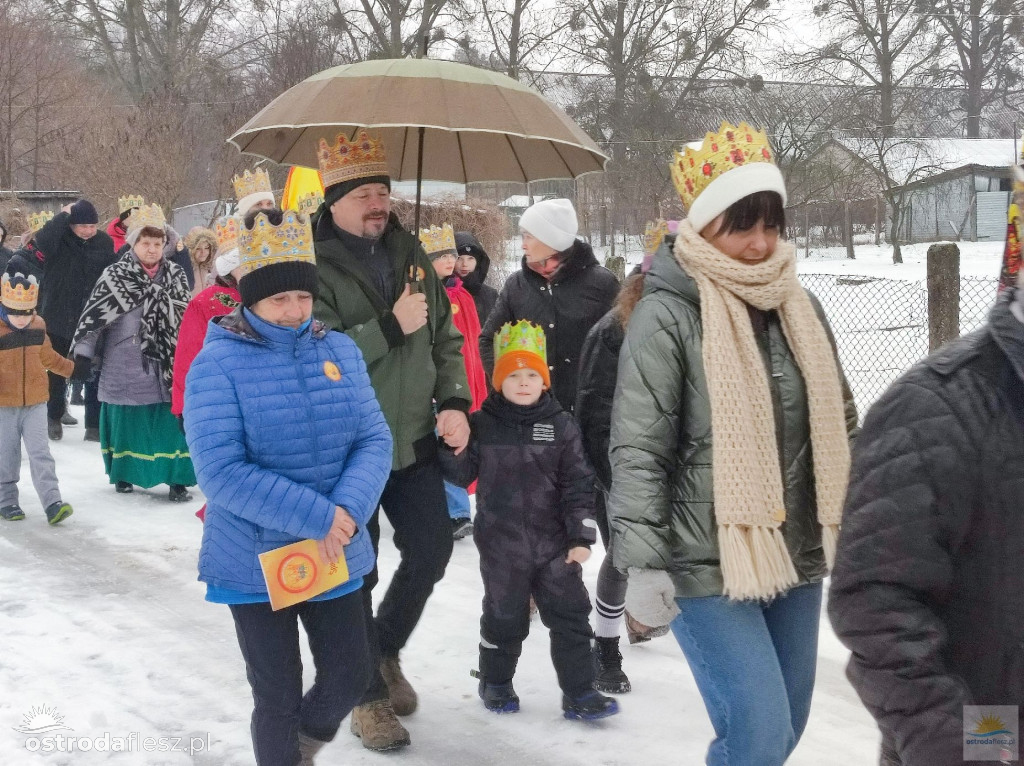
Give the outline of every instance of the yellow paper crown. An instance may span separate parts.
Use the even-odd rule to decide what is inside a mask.
[[[419,238],[425,252],[429,256],[449,253],[456,254],[457,250],[455,241],[454,230],[450,224],[446,223],[441,226],[432,225],[429,229],[420,229]]]
[[[698,150],[685,146],[683,153],[675,152],[670,166],[673,182],[685,206],[689,209],[693,202],[716,178],[737,167],[758,162],[774,164],[774,157],[766,133],[755,129],[743,122],[736,126],[724,121],[717,135],[709,132]]]
[[[248,195],[259,193],[272,193],[271,181],[268,172],[262,168],[258,168],[254,171],[245,170],[242,175],[233,177],[232,182],[235,193],[236,200],[241,200]]]
[[[668,224],[663,218],[656,221],[647,223],[644,236],[644,248],[645,254],[653,254],[660,246],[665,236],[669,233]]]
[[[42,212],[30,214],[28,217],[29,225],[32,232],[37,232],[50,220],[54,217],[54,213],[51,211],[42,211]]]
[[[494,350],[496,363],[502,356],[510,353],[519,352],[531,353],[539,356],[546,366],[547,362],[546,347],[546,337],[544,331],[539,325],[535,325],[526,320],[521,320],[515,324],[505,323],[494,337]]]
[[[149,227],[164,230],[166,223],[163,212],[159,205],[155,204],[141,206],[133,211],[126,221],[126,230],[130,232]]]
[[[26,277],[22,274],[18,273],[12,276],[5,272],[0,279],[0,301],[6,308],[18,311],[29,311],[35,309],[38,299],[38,279],[34,276]]]
[[[257,214],[254,220],[252,229],[241,226],[238,233],[238,246],[242,272],[247,274],[259,268],[273,264],[294,261],[315,263],[312,228],[308,217],[295,211],[285,211],[280,225],[274,226],[263,212]]]
[[[140,195],[128,195],[123,197],[118,197],[118,211],[120,215],[131,209],[144,207],[145,203],[144,198]]]
[[[239,232],[242,222],[237,216],[227,215],[219,218],[215,221],[214,226],[218,244],[218,253],[223,253],[238,247],[238,240]]]
[[[310,192],[300,196],[296,201],[296,211],[308,216],[312,215],[320,206],[324,199],[322,194],[315,192]]]
[[[324,137],[320,139],[317,155],[321,174],[325,188],[350,180],[374,176],[389,176],[385,151],[382,141],[372,139],[365,130],[361,130],[354,141],[350,142],[344,134],[338,134],[333,146],[329,145]]]

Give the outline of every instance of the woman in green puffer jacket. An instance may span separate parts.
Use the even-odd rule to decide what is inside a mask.
[[[653,597],[626,600],[629,612],[646,625],[670,624],[693,672],[717,735],[706,753],[708,766],[781,766],[797,744],[807,720],[813,686],[823,580],[833,559],[849,468],[849,441],[856,428],[856,414],[821,307],[797,282],[794,246],[783,240],[785,188],[764,133],[724,124],[721,131],[673,159],[673,177],[689,213],[674,241],[663,244],[646,279],[644,295],[634,311],[620,356],[609,449],[613,474],[610,504],[616,567],[629,571],[630,589]]]

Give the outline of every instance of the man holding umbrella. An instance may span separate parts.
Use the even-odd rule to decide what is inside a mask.
[[[392,469],[380,502],[393,527],[401,561],[373,620],[371,592],[378,579],[376,569],[365,578],[363,590],[371,647],[380,666],[373,668],[370,688],[352,715],[352,730],[369,750],[389,750],[410,744],[409,734],[395,716],[412,714],[417,705],[417,695],[403,675],[397,659],[419,619],[436,582],[442,578],[452,550],[452,537],[437,449],[435,431],[459,452],[469,441],[467,414],[471,402],[461,351],[463,338],[452,323],[450,301],[415,235],[405,230],[390,210],[390,179],[383,145],[362,131],[353,142],[340,134],[332,146],[321,138],[317,157],[325,188],[324,202],[315,221],[314,237],[320,291],[313,311],[319,320],[353,338],[363,353],[371,381],[394,438]],[[379,538],[379,522],[376,513],[369,525],[375,549]]]

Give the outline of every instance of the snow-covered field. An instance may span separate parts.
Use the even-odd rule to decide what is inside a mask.
[[[82,442],[82,426],[66,428],[64,441],[52,445],[65,498],[75,506],[75,514],[57,528],[48,528],[24,467],[21,501],[28,518],[0,525],[0,623],[3,640],[0,663],[0,765],[81,764],[240,766],[253,763],[249,734],[251,698],[228,610],[203,601],[203,587],[194,579],[202,524],[192,515],[202,498],[183,506],[167,503],[164,489],[118,496],[107,483],[96,444]],[[711,728],[687,665],[671,636],[623,651],[634,692],[620,697],[623,713],[596,725],[564,721],[544,628],[535,620],[515,682],[524,706],[519,715],[498,717],[481,708],[469,670],[475,667],[481,589],[475,546],[468,540],[457,543],[453,559],[402,659],[405,670],[420,694],[421,709],[405,721],[414,741],[411,749],[385,756],[365,751],[344,722],[338,737],[317,760],[321,764],[552,764],[701,764]],[[846,654],[823,615],[817,686],[808,730],[790,762],[795,766],[869,766],[877,762],[877,730],[844,677]],[[132,752],[29,752],[22,729],[32,709],[53,709],[67,728],[38,736],[83,738],[136,743]],[[146,737],[158,749],[160,736],[210,744],[206,752],[143,752]],[[386,529],[380,556],[385,579],[397,563]],[[593,594],[600,552],[584,568]],[[312,666],[306,654],[307,686]]]

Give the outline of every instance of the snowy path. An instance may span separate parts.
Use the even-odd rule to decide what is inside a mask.
[[[248,727],[251,698],[227,608],[206,603],[194,572],[202,525],[191,515],[200,502],[175,507],[164,499],[165,488],[122,497],[107,484],[96,445],[81,442],[82,426],[66,429],[65,441],[52,445],[65,497],[76,513],[58,528],[48,528],[23,466],[22,503],[28,519],[0,526],[0,628],[4,643],[0,658],[0,765],[9,766],[40,764],[86,764],[241,766],[253,763]],[[625,667],[636,691],[620,698],[623,714],[598,724],[588,725],[563,720],[544,628],[535,620],[515,682],[524,705],[521,714],[499,718],[481,709],[469,671],[475,665],[481,590],[475,547],[470,540],[457,543],[453,560],[403,658],[403,666],[420,695],[422,709],[406,720],[414,745],[401,754],[379,755],[365,751],[344,725],[336,740],[322,752],[318,764],[522,764],[700,764],[712,731],[682,654],[670,637],[625,650]],[[877,730],[842,673],[847,656],[823,617],[817,687],[808,730],[789,763],[795,766],[868,766],[877,762]],[[17,731],[32,708],[55,708],[68,728],[45,736],[118,739],[138,732],[134,752],[28,752],[25,734]],[[142,752],[145,737],[172,737],[210,739],[210,753]],[[385,579],[397,560],[386,529],[381,566]],[[592,593],[600,557],[598,551],[584,569]],[[305,652],[308,686],[312,666]]]

